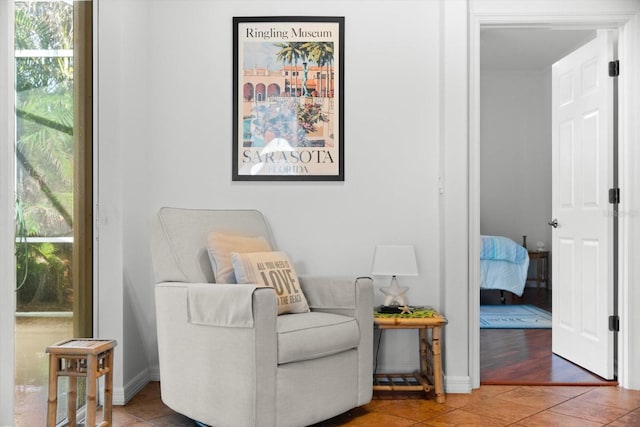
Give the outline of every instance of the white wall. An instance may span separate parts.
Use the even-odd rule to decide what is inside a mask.
[[[376,243],[408,243],[416,246],[420,276],[401,280],[411,288],[408,297],[411,304],[428,304],[440,309],[449,317],[445,355],[446,374],[463,382],[462,389],[469,391],[467,364],[466,257],[458,250],[466,245],[466,228],[451,224],[458,236],[449,236],[439,225],[449,210],[466,224],[466,163],[457,160],[458,147],[465,145],[465,90],[453,76],[447,83],[463,95],[443,101],[440,77],[451,67],[464,82],[466,51],[462,48],[442,62],[444,43],[466,43],[466,2],[366,1],[294,1],[112,0],[99,2],[99,142],[100,254],[99,277],[100,335],[116,337],[120,343],[116,361],[116,400],[126,400],[147,378],[157,376],[157,352],[152,272],[149,250],[149,222],[160,206],[211,208],[257,208],[266,215],[279,248],[291,254],[300,273],[368,275]],[[345,183],[240,183],[231,181],[232,16],[318,15],[345,16]],[[410,330],[386,335],[378,367],[389,370],[417,366],[417,340]],[[446,142],[441,133],[446,109],[451,109],[452,130]],[[451,256],[441,255],[442,242],[446,240]],[[375,286],[386,285],[389,278],[378,278]],[[438,177],[448,184],[439,193]],[[441,170],[442,161],[450,163],[449,172]],[[441,27],[441,19],[451,20],[446,30]],[[447,298],[449,294],[462,296],[462,301]],[[381,294],[376,291],[376,303],[381,303]],[[449,269],[451,279],[443,279]]]
[[[537,241],[542,241],[547,249],[551,250],[551,228],[546,224],[551,218],[551,78],[550,68],[539,70],[505,70],[483,69],[481,73],[481,122],[480,126],[481,148],[481,234],[506,236],[520,244],[523,240],[522,235],[527,235],[527,247],[535,250]]]
[[[470,319],[475,319],[475,292],[469,293],[469,230],[477,228],[470,220],[469,176],[476,176],[475,165],[470,164],[468,103],[468,7],[468,0],[395,1],[365,0],[322,1],[142,0],[100,0],[99,51],[99,268],[99,334],[118,338],[115,387],[124,401],[147,379],[158,375],[152,276],[148,246],[148,224],[160,205],[221,208],[258,208],[267,216],[280,248],[290,253],[304,274],[368,274],[375,243],[411,243],[416,245],[420,276],[406,279],[411,304],[432,304],[448,317],[444,349],[447,391],[469,391],[471,374],[477,387],[477,348],[477,332],[469,329]],[[331,15],[346,16],[345,135],[346,178],[344,183],[235,183],[231,181],[231,20],[232,16]],[[393,370],[416,363],[415,338],[409,331],[399,331],[387,338],[379,367]],[[571,13],[578,3],[490,1],[475,0],[470,3],[486,5],[488,12],[517,12],[524,3],[537,15]],[[578,4],[602,14],[609,3],[596,0]],[[620,10],[637,11],[637,2],[615,1]],[[633,235],[636,221],[630,216],[624,224]],[[638,78],[629,81],[625,87],[637,91]],[[637,23],[630,37],[637,48]],[[629,185],[637,181],[630,166]],[[630,343],[632,357],[640,344]],[[631,266],[626,281],[636,276]],[[638,109],[638,97],[628,100]],[[629,240],[630,257],[636,248]],[[637,201],[629,198],[630,209]]]
[[[446,392],[470,392],[472,386],[479,387],[471,382],[473,374],[470,370],[470,352],[475,346],[470,341],[469,318],[477,315],[478,304],[470,304],[471,300],[479,294],[469,292],[469,198],[469,109],[468,6],[467,0],[442,0],[440,11],[440,77],[439,81],[440,91],[440,172],[439,181],[440,203],[438,207],[440,215],[439,238],[441,286],[440,303],[449,322],[444,332],[445,344],[443,349]]]
[[[151,19],[149,15],[150,1],[116,1],[98,2],[98,170],[98,251],[97,332],[100,337],[117,338],[114,384],[114,402],[123,403],[132,397],[150,378],[150,358],[157,360],[153,346],[155,342],[155,324],[145,320],[154,317],[152,286],[148,282],[150,263],[148,256],[140,261],[137,252],[148,253],[148,240],[146,232],[149,187],[154,185],[148,171],[148,154],[155,149],[155,143],[150,136],[150,76],[153,70],[149,66],[150,51],[147,41],[147,28]],[[140,228],[132,224],[137,221],[144,224]],[[140,294],[145,300],[139,302]]]

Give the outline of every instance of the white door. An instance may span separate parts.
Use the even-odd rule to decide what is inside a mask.
[[[599,31],[596,38],[553,65],[552,74],[553,134],[552,175],[552,212],[557,224],[553,231],[553,261],[552,284],[553,328],[552,351],[608,380],[614,377],[614,363],[613,334],[608,327],[608,318],[613,312],[613,209],[608,200],[608,190],[613,184],[613,79],[608,74],[608,62],[613,59],[613,42],[607,31]]]

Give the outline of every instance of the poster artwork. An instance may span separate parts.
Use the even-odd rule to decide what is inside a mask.
[[[275,179],[298,180],[343,180],[342,105],[341,41],[343,18],[292,18],[234,18],[234,55],[235,89],[234,180],[271,180]]]

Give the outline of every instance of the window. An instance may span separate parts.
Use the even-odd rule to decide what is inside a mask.
[[[92,225],[92,1],[52,0],[14,0],[15,75],[15,119],[16,303],[15,426],[44,425],[46,414],[48,363],[44,353],[46,346],[70,337],[87,337],[92,335]],[[59,406],[59,420],[64,417],[66,404]]]

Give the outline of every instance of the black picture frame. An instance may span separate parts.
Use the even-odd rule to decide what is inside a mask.
[[[282,17],[233,17],[233,181],[344,181],[344,17],[286,16]]]

